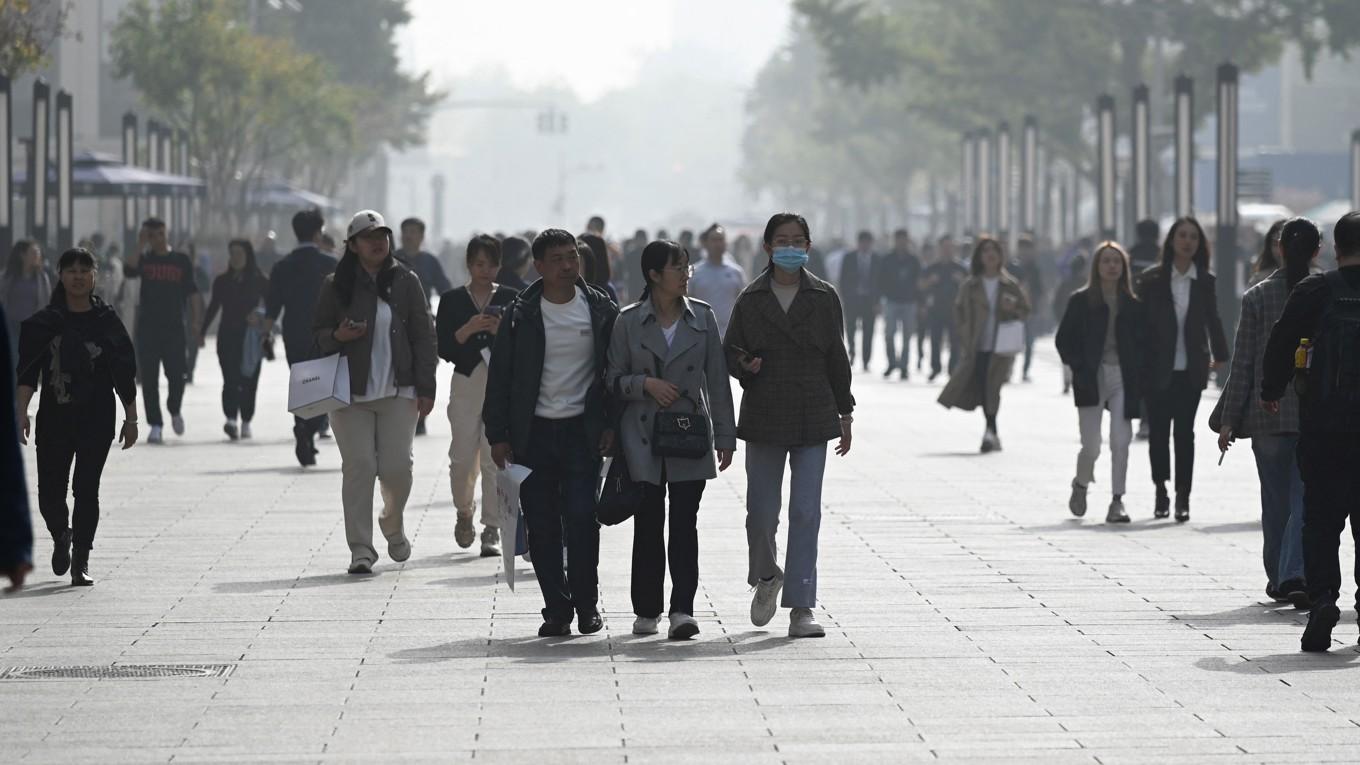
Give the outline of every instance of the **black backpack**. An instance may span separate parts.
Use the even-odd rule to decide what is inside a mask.
[[[1360,291],[1351,287],[1338,270],[1325,273],[1330,296],[1320,322],[1307,381],[1306,393],[1302,400],[1305,429],[1314,432],[1341,433],[1360,433]]]

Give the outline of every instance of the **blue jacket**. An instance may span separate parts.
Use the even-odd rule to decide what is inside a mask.
[[[7,569],[19,564],[31,562],[33,541],[24,468],[18,438],[16,415],[16,400],[14,383],[15,353],[10,347],[8,333],[0,333],[0,364],[4,370],[0,385],[0,569]],[[4,326],[4,311],[0,307],[0,326]]]

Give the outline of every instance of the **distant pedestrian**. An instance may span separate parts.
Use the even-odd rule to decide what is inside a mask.
[[[0,333],[0,391],[0,576],[8,579],[10,584],[6,591],[13,592],[21,588],[27,576],[32,570],[32,552],[33,540],[25,472],[20,447],[20,436],[15,417],[11,414],[18,411],[13,371],[16,367],[15,349],[11,346],[9,335]],[[0,305],[0,325],[7,321],[3,305]]]
[[[1283,253],[1286,268],[1269,268],[1269,273],[1246,291],[1243,297],[1229,377],[1222,394],[1222,416],[1218,445],[1225,452],[1236,438],[1250,438],[1260,485],[1263,558],[1267,579],[1266,593],[1273,600],[1293,603],[1301,609],[1309,606],[1303,551],[1304,489],[1297,455],[1300,431],[1298,394],[1291,389],[1283,393],[1276,412],[1268,412],[1251,400],[1252,390],[1263,377],[1267,338],[1284,310],[1290,293],[1309,273],[1319,249],[1321,236],[1316,226],[1304,218],[1285,226],[1283,221],[1271,227],[1262,255],[1279,246],[1282,231],[1288,228],[1290,249]]]
[[[883,377],[888,378],[897,370],[902,380],[908,380],[911,355],[911,340],[916,333],[920,278],[922,271],[921,262],[912,250],[910,235],[906,229],[898,229],[894,234],[893,248],[875,261],[875,280],[882,294],[884,334],[888,365]]]
[[[494,278],[501,265],[501,242],[484,233],[468,242],[466,253],[468,284],[446,293],[440,299],[436,323],[439,356],[454,364],[447,411],[451,432],[449,453],[452,499],[456,512],[455,541],[462,548],[469,548],[476,538],[474,519],[476,513],[475,490],[479,474],[481,478],[481,556],[488,557],[500,555],[500,540],[496,512],[496,471],[482,421],[489,367],[485,362],[501,325],[504,310],[517,294],[515,290],[495,283]]]
[[[5,326],[10,346],[17,349],[20,323],[40,310],[45,306],[53,290],[54,280],[46,268],[40,246],[34,241],[20,240],[12,246],[4,272],[0,276],[0,304],[4,307],[7,318]]]
[[[639,301],[621,311],[610,338],[606,386],[616,394],[621,411],[618,437],[621,454],[617,459],[626,459],[632,479],[646,484],[644,498],[635,513],[632,564],[632,604],[635,615],[633,634],[656,634],[662,611],[668,559],[672,588],[668,612],[668,637],[681,640],[698,634],[700,628],[694,617],[694,599],[698,585],[697,517],[706,482],[730,465],[736,445],[736,426],[727,366],[716,314],[707,303],[686,297],[691,268],[688,255],[676,242],[658,241],[645,247],[640,261],[648,284]],[[688,457],[656,454],[654,423],[664,411],[675,411],[709,424],[707,443],[702,454]],[[669,495],[669,515],[664,503]]]
[[[1175,519],[1179,522],[1189,521],[1193,477],[1195,420],[1203,391],[1207,388],[1209,371],[1228,360],[1227,341],[1218,309],[1214,276],[1209,270],[1209,245],[1200,225],[1193,217],[1183,217],[1173,223],[1164,243],[1159,264],[1141,274],[1136,291],[1145,304],[1147,355],[1145,389],[1150,430],[1149,452],[1156,493],[1154,518],[1166,518],[1170,513],[1170,500],[1165,483],[1172,478],[1170,447],[1172,425],[1175,430]]]
[[[1338,221],[1332,235],[1339,269],[1306,277],[1295,286],[1267,341],[1260,398],[1269,412],[1276,413],[1292,379],[1300,391],[1300,433],[1297,457],[1304,488],[1303,558],[1311,612],[1300,644],[1303,651],[1327,651],[1331,646],[1331,632],[1341,616],[1338,606],[1342,581],[1338,551],[1339,538],[1349,518],[1354,537],[1360,517],[1360,470],[1360,399],[1356,395],[1360,353],[1356,329],[1360,322],[1360,212],[1349,212]],[[1296,368],[1296,352],[1305,338],[1314,344],[1302,370]],[[1305,249],[1303,240],[1293,243],[1288,225],[1282,237],[1286,253]],[[1299,226],[1296,236],[1312,238],[1305,226]],[[1360,586],[1360,566],[1354,576]]]
[[[867,230],[858,233],[856,248],[845,253],[840,263],[838,285],[843,296],[846,318],[845,335],[851,366],[856,360],[856,337],[859,336],[860,352],[859,357],[864,370],[868,370],[871,359],[880,289],[874,278],[874,263],[878,256],[873,249],[875,236]]]
[[[535,573],[545,602],[539,637],[568,636],[574,614],[581,634],[596,633],[604,627],[598,608],[599,527],[594,515],[595,491],[602,455],[611,451],[615,437],[604,378],[609,338],[619,310],[606,294],[583,280],[576,238],[561,228],[548,228],[537,235],[532,246],[533,263],[541,278],[521,292],[507,309],[493,345],[483,417],[494,460],[499,468],[513,462],[534,471],[522,483],[520,496]],[[564,573],[563,539],[567,552]]]
[[[1145,219],[1137,223],[1135,227],[1135,243],[1128,251],[1135,275],[1140,274],[1157,264],[1161,250],[1158,240],[1160,232],[1158,224],[1155,220]]]
[[[94,294],[98,272],[92,252],[79,248],[65,251],[58,262],[59,282],[47,307],[23,322],[18,367],[18,417],[22,443],[26,443],[30,430],[28,407],[34,393],[41,387],[36,432],[39,508],[54,543],[52,570],[58,577],[70,570],[72,586],[94,585],[87,570],[98,524],[100,481],[115,432],[126,450],[137,441],[136,354],[126,330],[114,310]],[[125,414],[121,428],[115,430],[115,395],[122,405]],[[74,514],[67,507],[67,489],[73,483]]]
[[[1068,272],[1054,292],[1051,309],[1055,320],[1060,322],[1065,313],[1071,296],[1084,287],[1089,280],[1087,265],[1088,261],[1084,255],[1076,255],[1068,265]],[[1063,395],[1067,395],[1071,390],[1073,379],[1073,373],[1071,367],[1063,363]]]
[[[617,304],[619,300],[618,291],[614,288],[607,242],[600,236],[592,233],[587,233],[578,237],[578,242],[587,248],[579,253],[582,259],[583,275],[587,283],[603,291]]]
[[[1122,499],[1126,489],[1129,447],[1132,439],[1132,420],[1139,418],[1144,321],[1141,315],[1142,308],[1133,291],[1129,257],[1117,243],[1110,241],[1097,244],[1087,285],[1070,297],[1057,333],[1056,345],[1063,362],[1072,369],[1081,443],[1068,507],[1077,518],[1086,515],[1088,487],[1095,481],[1094,469],[1101,447],[1101,426],[1105,411],[1109,410],[1109,439],[1111,455],[1111,501],[1106,514],[1106,523],[1129,523]]]
[[[252,437],[251,424],[255,411],[257,387],[263,359],[263,339],[260,330],[264,324],[263,303],[268,291],[268,282],[255,261],[253,246],[245,238],[230,241],[228,269],[213,280],[211,290],[212,296],[203,325],[204,334],[220,310],[222,318],[216,336],[217,355],[223,378],[222,407],[225,418],[223,429],[229,440]],[[255,340],[247,344],[248,335]]]
[[[1282,219],[1273,223],[1263,239],[1261,251],[1253,262],[1247,284],[1249,288],[1254,286],[1271,277],[1283,265],[1283,256],[1280,239],[1282,229],[1288,220]]]
[[[140,280],[140,305],[138,310],[136,344],[139,373],[149,429],[147,442],[151,444],[163,443],[163,421],[159,396],[160,369],[164,367],[167,385],[166,408],[171,416],[172,429],[178,437],[185,433],[185,423],[181,413],[187,373],[186,338],[200,336],[204,309],[203,298],[197,287],[193,264],[187,255],[169,250],[166,224],[158,218],[148,218],[139,231],[137,252],[129,253],[124,269],[125,276]],[[185,306],[191,310],[186,334]]]
[[[818,547],[827,442],[837,438],[836,454],[844,456],[851,450],[854,398],[851,393],[851,364],[843,341],[844,317],[839,295],[831,285],[806,271],[811,231],[803,216],[787,212],[773,215],[764,229],[763,246],[769,263],[738,299],[724,340],[729,369],[744,390],[736,436],[746,442],[748,582],[755,590],[751,608],[752,623],[761,628],[771,621],[779,605],[790,608],[789,637],[823,637],[826,631],[815,619]],[[788,504],[788,542],[783,570],[778,564],[777,532],[781,510],[783,478],[786,464],[791,470]]]
[[[1039,305],[1043,298],[1044,292],[1042,269],[1038,261],[1038,247],[1032,235],[1025,234],[1020,236],[1017,243],[1016,258],[1010,266],[1012,273],[1021,284],[1030,300],[1032,305]],[[1031,382],[1030,372],[1032,364],[1034,343],[1041,326],[1040,317],[1033,310],[1025,322],[1024,355],[1022,369],[1022,381]]]
[[[290,366],[315,358],[314,317],[323,281],[336,270],[337,260],[321,250],[325,221],[319,209],[301,210],[293,216],[292,225],[299,245],[275,265],[270,273],[266,304],[265,336],[270,336],[275,322],[282,315],[282,333],[287,361]],[[295,456],[302,467],[316,465],[315,438],[327,423],[325,415],[311,418],[294,417]]]
[[[735,302],[746,286],[747,281],[744,272],[727,249],[726,231],[720,224],[713,223],[699,236],[703,253],[702,259],[693,267],[694,274],[687,284],[687,295],[710,304],[717,319],[719,332],[724,334]]]
[[[525,273],[531,260],[529,242],[518,236],[505,237],[501,242],[501,267],[495,279],[496,283],[513,290],[517,293],[528,286],[524,278]]]
[[[960,287],[954,309],[962,359],[937,401],[947,408],[958,408],[970,411],[982,406],[986,427],[981,446],[982,453],[1002,450],[997,427],[1001,389],[1011,376],[1016,349],[997,349],[999,327],[1005,322],[1024,321],[1031,313],[1031,304],[1023,286],[1005,269],[1005,259],[1001,242],[988,236],[979,236],[973,251],[969,277]]]
[[[419,279],[392,256],[392,232],[378,212],[365,210],[355,213],[348,226],[345,251],[334,273],[323,280],[313,321],[315,341],[322,354],[343,353],[350,377],[350,403],[331,414],[331,423],[342,462],[342,497],[346,535],[351,555],[349,574],[370,574],[378,558],[372,540],[374,482],[379,482],[384,503],[378,521],[393,562],[407,561],[412,549],[404,528],[404,510],[413,482],[412,446],[417,418],[430,413],[435,399],[437,358],[434,328]]]
[[[922,296],[929,302],[926,315],[931,344],[931,373],[928,380],[933,382],[945,368],[943,361],[943,346],[947,341],[949,348],[948,370],[952,373],[964,355],[960,352],[958,329],[955,322],[954,308],[960,286],[968,276],[968,269],[957,262],[954,240],[946,234],[937,241],[936,259],[924,268],[921,281]]]
[[[425,222],[419,218],[411,217],[402,221],[400,225],[400,249],[395,252],[396,259],[419,278],[428,304],[430,294],[440,295],[454,288],[446,276],[439,259],[433,254],[423,249],[426,231]]]

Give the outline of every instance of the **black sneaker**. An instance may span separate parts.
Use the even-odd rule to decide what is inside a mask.
[[[600,631],[603,627],[602,617],[597,610],[589,613],[583,613],[578,616],[578,629],[581,634],[593,634]]]
[[[1178,492],[1176,497],[1175,510],[1175,521],[1179,523],[1187,522],[1190,518],[1190,513],[1189,498],[1188,494],[1182,494]]]
[[[1325,603],[1313,608],[1301,640],[1301,650],[1305,652],[1327,652],[1331,645],[1331,631],[1339,621],[1340,613],[1339,608],[1333,603]]]
[[[54,540],[54,549],[51,561],[53,575],[63,576],[70,570],[71,562],[72,532],[69,530]]]
[[[1170,499],[1165,489],[1159,487],[1157,490],[1154,509],[1154,519],[1164,519],[1170,516]]]
[[[1297,610],[1306,610],[1311,607],[1311,601],[1304,581],[1296,579],[1282,583],[1277,592],[1288,602],[1292,603]]]
[[[545,620],[538,632],[538,637],[558,637],[569,636],[571,633],[570,624],[566,622],[558,622]]]
[[[1289,598],[1286,596],[1272,584],[1268,583],[1265,592],[1268,598],[1273,601],[1280,603],[1289,602]]]

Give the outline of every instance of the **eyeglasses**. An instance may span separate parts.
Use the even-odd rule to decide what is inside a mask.
[[[692,277],[695,272],[695,267],[691,265],[687,265],[685,266],[667,266],[662,270],[680,273],[688,277]]]
[[[773,239],[771,243],[773,247],[784,247],[807,248],[810,244],[810,240],[804,237],[792,238],[780,238]]]

